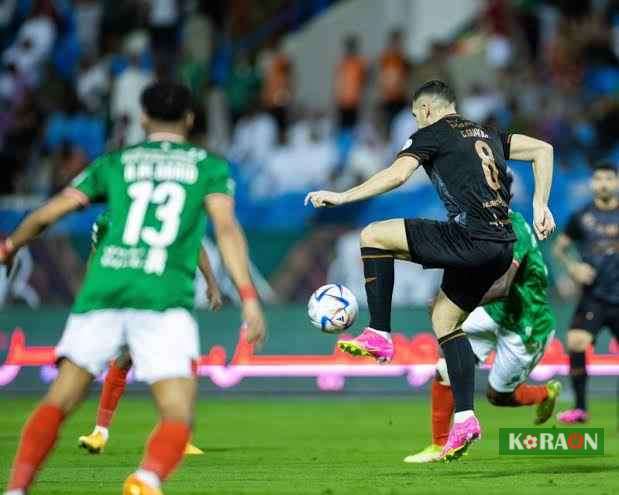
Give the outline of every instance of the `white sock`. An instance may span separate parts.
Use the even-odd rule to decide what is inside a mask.
[[[146,483],[153,488],[159,489],[161,484],[159,477],[154,472],[141,469],[136,470],[136,477],[142,481]]]
[[[454,417],[454,423],[457,423],[465,421],[471,417],[475,416],[473,410],[467,410],[463,411],[455,412]]]
[[[108,428],[102,426],[96,425],[94,429],[93,433],[99,433],[102,435],[106,442],[108,441],[109,437],[109,432]]]
[[[23,490],[19,489],[15,490],[12,490],[5,492],[5,495],[25,495],[25,493]]]
[[[391,333],[389,332],[377,330],[370,327],[368,327],[372,332],[376,333],[381,336],[390,341],[392,340],[391,335]]]

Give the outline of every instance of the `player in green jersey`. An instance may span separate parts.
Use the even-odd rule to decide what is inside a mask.
[[[149,383],[160,415],[160,422],[150,437],[141,467],[124,482],[124,495],[162,495],[160,485],[179,463],[190,436],[196,391],[194,364],[199,354],[198,328],[191,314],[194,294],[193,279],[198,260],[198,250],[204,230],[204,211],[208,213],[224,263],[241,296],[242,312],[250,342],[260,343],[265,337],[265,325],[261,307],[249,274],[246,240],[234,214],[233,184],[227,163],[222,159],[185,141],[193,122],[190,91],[177,83],[159,82],[150,86],[142,93],[143,122],[148,138],[144,143],[104,155],[96,160],[63,192],[29,215],[0,246],[0,263],[8,264],[15,252],[60,218],[97,200],[106,202],[110,216],[110,227],[91,260],[81,289],[74,304],[56,354],[59,361],[59,373],[42,402],[25,425],[8,486],[8,495],[24,495],[41,465],[55,444],[61,424],[81,401],[93,380],[125,345],[129,348],[137,379]]]
[[[545,385],[528,385],[524,383],[533,369],[542,357],[546,346],[554,335],[555,319],[547,298],[546,290],[548,285],[546,265],[532,230],[521,214],[511,211],[510,217],[517,239],[513,249],[513,278],[509,283],[507,298],[476,308],[464,322],[462,328],[467,335],[478,361],[482,364],[493,350],[496,354],[488,378],[487,398],[493,405],[513,407],[529,405],[537,405],[535,424],[542,424],[551,417],[560,389],[560,383],[552,380]],[[437,374],[432,383],[432,444],[420,452],[403,459],[408,463],[422,463],[439,461],[443,445],[448,437],[454,402],[445,361],[441,358],[437,364]]]
[[[94,430],[89,435],[79,436],[78,445],[94,455],[102,452],[109,439],[109,429],[120,400],[125,390],[128,373],[132,366],[131,354],[125,349],[109,366],[101,391]],[[222,307],[222,297],[218,284],[211,267],[208,255],[201,245],[199,251],[199,261],[198,266],[208,284],[206,294],[210,309],[216,311]],[[98,216],[92,227],[91,240],[91,257],[95,253],[98,246],[109,230],[110,216],[107,210]],[[203,451],[189,442],[184,450],[186,455],[201,455]]]

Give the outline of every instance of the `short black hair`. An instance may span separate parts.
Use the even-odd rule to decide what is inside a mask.
[[[188,87],[180,83],[174,82],[155,82],[146,87],[142,93],[141,98],[141,104],[144,111],[150,118],[166,122],[176,122],[182,119],[192,111],[192,94]]]
[[[451,87],[446,83],[440,80],[431,80],[420,86],[415,92],[413,96],[413,102],[422,96],[429,95],[438,97],[450,103],[455,103],[456,99],[455,94]]]
[[[611,162],[607,161],[603,161],[596,164],[593,168],[593,173],[597,172],[598,171],[609,171],[614,173],[617,174],[617,167]]]

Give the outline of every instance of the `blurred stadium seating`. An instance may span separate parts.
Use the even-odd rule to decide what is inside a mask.
[[[422,172],[404,190],[338,211],[318,212],[302,206],[303,194],[310,188],[351,186],[386,164],[416,125],[405,104],[414,87],[428,78],[440,77],[451,81],[457,89],[461,111],[469,117],[516,132],[526,132],[555,143],[556,171],[552,205],[559,223],[588,198],[587,180],[590,165],[603,158],[619,159],[619,1],[497,0],[460,2],[453,14],[459,25],[418,42],[412,26],[423,9],[438,8],[445,2],[387,0],[385,18],[398,19],[374,33],[330,30],[329,40],[335,40],[320,75],[308,82],[305,68],[321,62],[307,57],[302,44],[314,33],[347,14],[351,6],[368,13],[376,2],[319,0],[222,1],[156,0],[6,0],[0,3],[0,48],[2,52],[0,79],[0,154],[3,166],[0,187],[0,234],[8,232],[27,211],[66,185],[92,158],[105,150],[142,140],[137,96],[152,79],[180,78],[193,89],[199,119],[192,139],[230,158],[238,184],[238,215],[247,230],[256,267],[272,284],[275,300],[301,301],[341,263],[333,254],[346,250],[341,235],[379,218],[417,215],[440,217],[444,212]],[[47,303],[68,303],[79,285],[96,207],[64,220],[30,249],[38,269],[29,279],[37,295]],[[516,176],[514,205],[528,216],[532,178],[527,166],[512,164]],[[422,303],[435,282],[432,276],[414,280],[425,289],[400,303]],[[569,283],[555,272],[559,295],[571,294]],[[321,85],[326,98],[311,99],[308,85]],[[462,69],[475,60],[476,73]],[[6,302],[24,298],[8,293]]]

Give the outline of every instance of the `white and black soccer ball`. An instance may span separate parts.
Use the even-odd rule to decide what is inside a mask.
[[[308,304],[308,314],[312,324],[326,333],[339,333],[351,326],[354,322],[358,313],[358,304],[356,299],[352,292],[347,288],[339,284],[328,284],[321,287],[314,292],[310,298]]]

